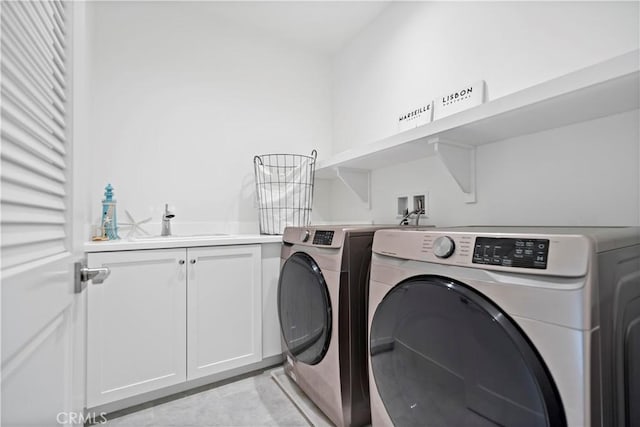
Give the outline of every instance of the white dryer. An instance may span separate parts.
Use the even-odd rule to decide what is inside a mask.
[[[372,426],[418,426],[640,426],[640,251],[640,228],[561,228],[463,227],[417,231],[379,230],[374,238],[369,299],[369,359]]]
[[[287,227],[284,232],[281,259],[282,264],[278,289],[278,309],[285,360],[285,371],[332,422],[341,427],[366,425],[370,423],[369,386],[367,374],[367,324],[366,303],[369,267],[374,233],[380,226],[311,226],[307,227]]]

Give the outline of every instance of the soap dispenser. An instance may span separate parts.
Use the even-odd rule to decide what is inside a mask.
[[[109,183],[105,188],[105,192],[104,194],[105,198],[102,202],[102,217],[101,224],[103,228],[103,235],[109,240],[114,240],[119,239],[117,227],[116,208],[116,201],[113,197],[113,187]]]

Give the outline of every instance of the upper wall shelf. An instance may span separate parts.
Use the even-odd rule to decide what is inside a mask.
[[[475,201],[475,183],[461,182],[470,179],[474,181],[473,173],[465,169],[459,177],[459,161],[454,162],[457,166],[452,169],[450,160],[444,158],[449,149],[438,149],[438,145],[462,147],[472,154],[464,157],[463,163],[469,157],[472,170],[475,164],[475,147],[493,142],[608,116],[640,108],[640,51],[636,50],[626,54],[483,104],[455,114],[366,145],[347,150],[328,159],[318,161],[316,168],[316,177],[325,179],[338,177],[354,190],[363,201],[369,202],[369,188],[362,185],[369,182],[369,170],[406,162],[435,154],[441,157],[471,201]],[[345,177],[358,175],[355,186],[351,185]]]

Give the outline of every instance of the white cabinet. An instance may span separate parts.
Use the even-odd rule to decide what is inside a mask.
[[[88,298],[87,407],[91,408],[184,382],[248,365],[262,360],[262,304],[261,245],[235,245],[227,246],[89,253],[88,267],[108,267],[112,273],[102,284],[89,286]]]
[[[192,248],[187,249],[188,268],[187,295],[187,376],[189,380],[225,371],[262,360],[261,259],[261,249],[259,245],[244,245],[228,247]]]
[[[87,407],[93,407],[185,381],[186,377],[186,266],[184,249],[172,249],[99,253],[88,254],[89,267],[108,267],[111,272],[110,277],[99,285],[92,284],[88,286],[87,339]]]

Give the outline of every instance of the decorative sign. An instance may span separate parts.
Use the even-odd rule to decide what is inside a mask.
[[[398,123],[398,131],[401,132],[418,126],[423,125],[432,121],[432,109],[433,101],[430,102],[412,110],[404,113],[399,116]]]
[[[436,120],[481,104],[485,101],[485,82],[482,80],[468,85],[463,86],[436,99],[434,109],[434,115],[433,119]]]

